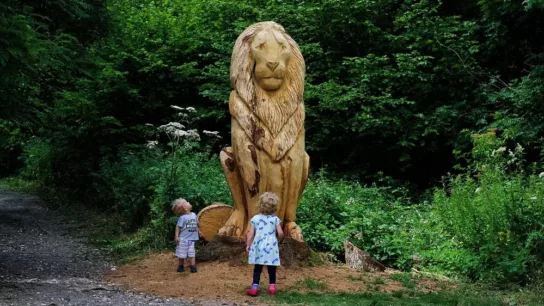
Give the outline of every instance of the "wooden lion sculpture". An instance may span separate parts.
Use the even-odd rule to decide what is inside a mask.
[[[296,223],[296,210],[308,177],[309,157],[305,152],[304,109],[303,98],[305,67],[304,59],[295,41],[287,34],[282,26],[273,22],[261,22],[248,27],[237,39],[232,53],[230,72],[230,81],[232,90],[229,101],[229,110],[232,117],[231,122],[232,147],[224,148],[220,154],[221,163],[234,201],[234,212],[217,234],[242,238],[247,234],[249,220],[257,213],[256,203],[263,192],[273,192],[280,198],[277,214],[282,222],[286,236],[301,241],[303,239],[301,229]]]

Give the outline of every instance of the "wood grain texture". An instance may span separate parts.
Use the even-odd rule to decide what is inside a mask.
[[[233,90],[229,100],[229,110],[232,117],[231,122],[232,147],[224,148],[220,155],[221,162],[234,202],[234,212],[219,231],[220,235],[244,238],[247,233],[249,220],[257,213],[256,204],[260,195],[265,192],[273,192],[280,198],[277,215],[281,220],[287,236],[300,241],[304,240],[300,228],[296,223],[296,209],[308,177],[309,157],[305,152],[304,111],[303,99],[305,66],[304,60],[297,44],[285,31],[281,25],[273,22],[262,22],[248,27],[237,39],[232,55],[230,79]]]

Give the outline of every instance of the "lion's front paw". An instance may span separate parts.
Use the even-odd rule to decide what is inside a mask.
[[[220,235],[233,237],[242,238],[244,231],[245,218],[244,214],[238,211],[234,211],[230,217],[224,225],[219,230],[217,234]]]
[[[301,228],[294,222],[287,222],[284,227],[284,232],[286,237],[289,237],[295,240],[303,242],[303,237]]]

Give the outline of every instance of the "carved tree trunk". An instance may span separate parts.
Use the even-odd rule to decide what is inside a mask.
[[[345,253],[346,264],[351,268],[360,271],[370,272],[374,272],[378,271],[382,272],[385,270],[385,266],[372,258],[372,257],[365,252],[361,250],[351,243],[348,240],[344,241]]]
[[[246,237],[251,218],[257,214],[256,202],[264,192],[274,192],[279,199],[276,215],[281,221],[286,236],[303,242],[302,231],[296,223],[296,210],[308,177],[309,165],[309,157],[305,151],[305,141],[304,122],[305,114],[303,98],[305,67],[304,59],[296,42],[289,36],[281,25],[273,22],[262,22],[249,26],[236,40],[231,60],[230,78],[232,90],[229,100],[229,111],[232,117],[231,132],[232,147],[225,148],[220,154],[221,163],[234,201],[234,212],[217,234],[239,238]]]

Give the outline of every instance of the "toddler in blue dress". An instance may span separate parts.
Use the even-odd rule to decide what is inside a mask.
[[[276,294],[276,267],[280,265],[279,246],[279,242],[283,237],[283,232],[280,224],[281,220],[275,215],[278,205],[278,198],[274,193],[266,192],[259,197],[258,206],[259,214],[255,215],[250,221],[250,226],[247,237],[246,250],[249,253],[248,264],[254,264],[253,281],[252,287],[246,291],[248,295],[255,296],[258,294],[259,284],[263,266],[267,266],[269,277],[269,294]]]

